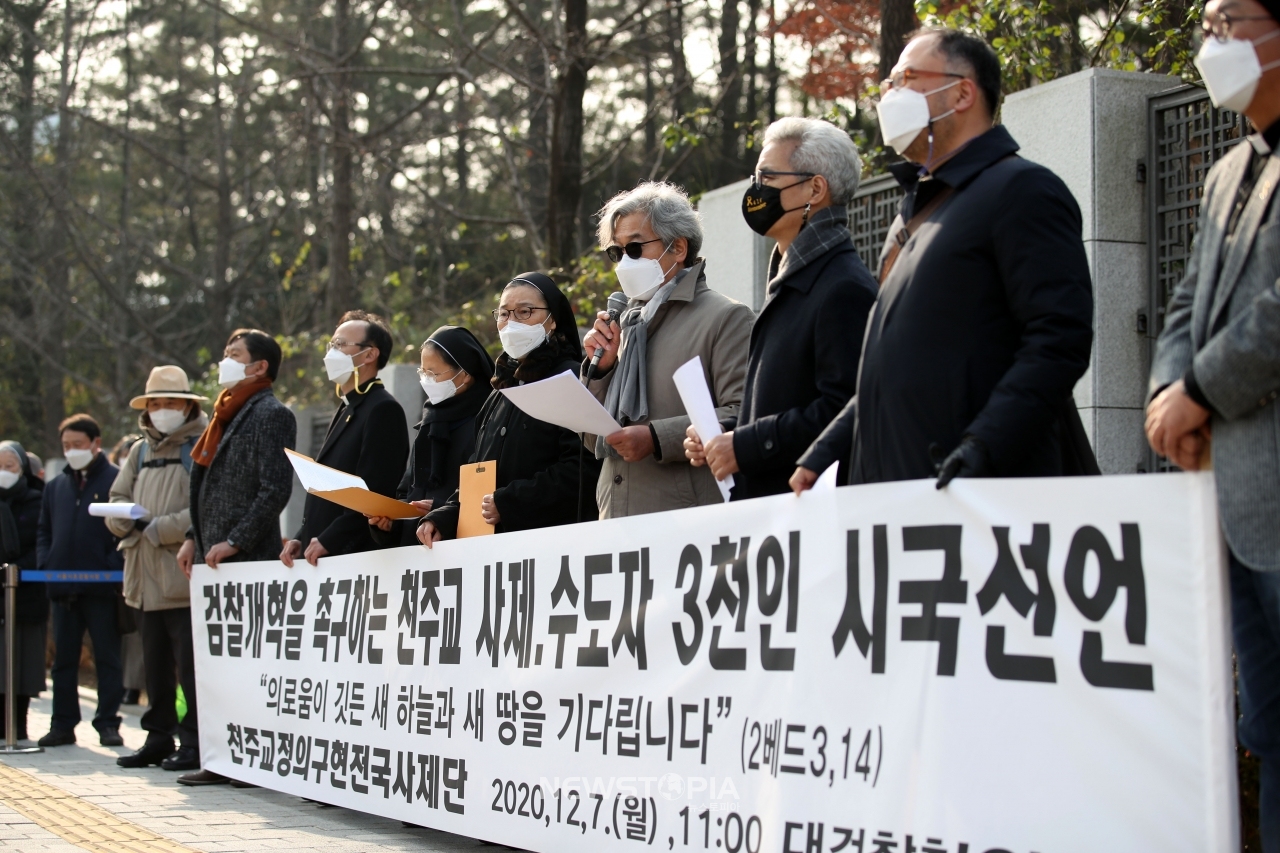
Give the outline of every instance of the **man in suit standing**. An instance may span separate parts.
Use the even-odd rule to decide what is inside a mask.
[[[1072,397],[1073,388],[1088,366],[1092,341],[1092,293],[1078,206],[1063,182],[1047,169],[1016,156],[1018,145],[1003,126],[993,124],[1000,97],[1001,71],[998,57],[982,39],[954,30],[925,30],[911,39],[882,89],[879,111],[882,134],[906,160],[889,167],[905,191],[900,212],[881,255],[879,295],[866,328],[856,396],[801,458],[790,481],[796,493],[808,489],[831,463],[848,459],[850,484],[937,477],[938,489],[955,477],[1018,477],[1097,473]]]
[[[214,405],[212,417],[191,452],[193,465],[190,476],[190,529],[177,555],[177,563],[189,580],[197,553],[214,570],[222,562],[269,560],[278,554],[280,539],[279,517],[292,492],[292,470],[284,450],[295,446],[296,421],[292,413],[275,398],[272,389],[282,358],[280,346],[269,334],[258,330],[240,329],[232,332],[219,365],[219,381],[223,388]],[[160,764],[166,770],[195,770],[177,780],[184,785],[206,785],[227,782],[226,777],[200,768],[198,740],[181,747]],[[184,690],[187,708],[184,724],[196,735],[197,696]]]
[[[1234,641],[1238,671],[1239,741],[1261,759],[1260,828],[1264,852],[1280,852],[1280,405],[1280,222],[1276,189],[1280,176],[1280,0],[1210,0],[1203,13],[1204,41],[1196,61],[1215,105],[1244,112],[1257,132],[1237,145],[1209,172],[1201,205],[1198,232],[1185,275],[1170,300],[1152,368],[1146,429],[1151,448],[1187,471],[1206,467],[1210,444],[1222,526],[1228,546]]]
[[[394,498],[409,452],[407,427],[403,408],[385,388],[376,374],[387,364],[393,344],[389,328],[380,316],[359,310],[346,312],[329,343],[325,364],[329,379],[335,382],[341,402],[330,423],[324,443],[315,461],[362,478],[371,491]],[[286,542],[278,557],[289,568],[300,555],[314,567],[323,556],[361,552],[376,548],[365,515],[311,494],[306,497],[302,525],[296,537]]]

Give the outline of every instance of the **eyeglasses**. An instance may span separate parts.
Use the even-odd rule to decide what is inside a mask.
[[[420,378],[429,379],[432,381],[440,381],[440,377],[433,371],[425,371],[418,367],[417,372]],[[453,372],[453,376],[447,377],[450,379],[456,378],[463,370],[460,368]]]
[[[358,344],[344,341],[336,338],[330,340],[327,344],[326,350],[330,350],[341,349],[345,347],[355,346],[361,348],[365,348],[370,345],[367,341]]]
[[[549,311],[550,309],[546,307],[533,307],[525,306],[510,310],[501,308],[495,309],[491,312],[494,318],[498,323],[504,323],[514,317],[518,322],[525,323],[531,319],[536,311]]]
[[[965,74],[942,71],[919,70],[908,67],[891,75],[888,79],[881,81],[880,90],[882,94],[893,88],[902,88],[907,83],[925,77],[941,77],[966,78]]]
[[[766,180],[782,176],[793,176],[805,179],[816,177],[816,173],[809,172],[789,171],[779,171],[764,169],[757,169],[753,174],[753,181],[756,186],[763,186]],[[788,186],[793,186],[804,181],[802,180]]]
[[[1269,15],[1259,16],[1238,16],[1223,12],[1219,12],[1212,21],[1206,18],[1202,23],[1199,33],[1199,41],[1203,41],[1211,36],[1221,43],[1229,42],[1231,29],[1234,23],[1245,21],[1268,21],[1273,19]]]
[[[625,251],[626,256],[634,260],[638,259],[642,256],[643,246],[655,242],[661,242],[661,238],[654,238],[656,239],[645,241],[633,241],[628,243],[624,246],[612,245],[605,248],[605,254],[612,262],[618,263],[622,258]]]

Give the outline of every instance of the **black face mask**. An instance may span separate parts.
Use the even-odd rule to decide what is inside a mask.
[[[764,235],[786,214],[802,208],[799,207],[790,209],[783,208],[781,198],[781,191],[804,182],[809,178],[784,187],[775,187],[752,183],[744,194],[742,205],[743,216],[746,223],[756,233]]]

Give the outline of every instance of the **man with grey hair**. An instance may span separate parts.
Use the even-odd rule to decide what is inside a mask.
[[[704,444],[691,428],[684,446],[693,465],[708,465],[717,478],[735,474],[735,500],[785,492],[796,461],[854,395],[864,327],[877,292],[876,283],[855,250],[848,227],[847,207],[857,190],[861,168],[857,150],[849,135],[824,120],[790,117],[768,126],[752,183],[743,199],[743,217],[752,229],[777,241],[770,263],[766,299],[752,333],[747,377],[741,410],[736,422],[726,419],[728,431]]]
[[[708,468],[691,468],[681,446],[690,422],[673,381],[674,371],[697,355],[720,419],[733,419],[741,402],[752,320],[750,308],[708,288],[704,261],[697,256],[704,239],[700,218],[682,189],[667,183],[646,182],[609,200],[599,213],[598,239],[612,262],[629,304],[616,324],[602,311],[584,341],[588,360],[603,349],[591,390],[624,428],[608,436],[586,436],[587,445],[603,463],[596,494],[601,518],[619,517],[722,502],[722,495]]]

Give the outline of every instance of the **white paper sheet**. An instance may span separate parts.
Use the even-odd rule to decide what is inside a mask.
[[[90,503],[88,510],[90,516],[109,518],[116,518],[137,520],[142,518],[148,514],[147,509],[139,504],[118,502],[114,503]]]
[[[819,477],[815,483],[813,489],[819,491],[830,491],[836,488],[838,484],[838,475],[839,463],[838,461],[831,464]]]
[[[700,356],[696,356],[674,372],[673,379],[679,394],[693,425],[704,445],[722,432],[709,389],[706,383]],[[717,481],[725,502],[729,501],[734,479],[732,475],[728,475],[724,480]]]
[[[287,456],[305,490],[312,492],[334,491],[346,488],[356,488],[367,491],[368,487],[362,478],[320,464],[302,454],[286,449]]]
[[[567,370],[561,374],[539,381],[500,390],[514,405],[533,418],[556,425],[574,432],[606,436],[623,429],[592,394],[582,384],[573,372]]]

